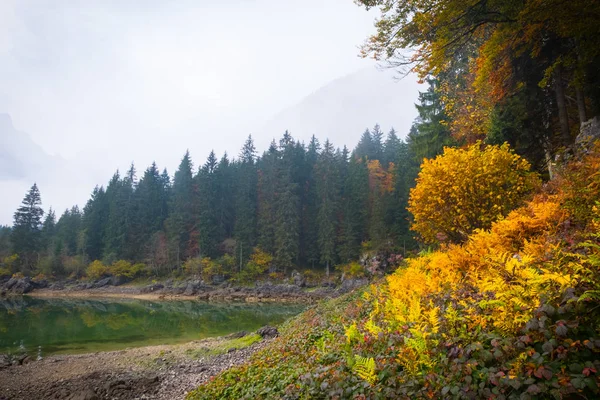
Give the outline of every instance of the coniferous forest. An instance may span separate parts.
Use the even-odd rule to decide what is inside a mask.
[[[242,272],[253,255],[267,257],[270,273],[287,273],[298,266],[328,273],[334,266],[356,260],[364,249],[403,253],[415,246],[406,209],[409,189],[413,185],[422,157],[436,155],[441,149],[420,148],[413,135],[402,141],[393,128],[386,134],[376,125],[371,129],[366,129],[354,151],[337,147],[327,140],[321,141],[313,136],[308,144],[295,140],[288,131],[260,155],[249,135],[237,157],[217,156],[212,150],[203,164],[195,165],[189,152],[185,153],[173,176],[153,164],[141,172],[132,164],[128,171],[115,173],[105,186],[96,186],[83,209],[74,206],[58,215],[54,209],[43,210],[41,190],[34,184],[15,213],[13,228],[3,227],[0,242],[3,267],[7,273],[41,274],[57,277],[84,275],[89,264],[97,260],[106,266],[122,260],[148,275],[162,276],[177,272],[197,272],[213,268],[220,275]],[[436,104],[426,99],[426,92],[419,107],[427,124],[432,124],[427,115]],[[417,121],[415,129],[426,124]]]

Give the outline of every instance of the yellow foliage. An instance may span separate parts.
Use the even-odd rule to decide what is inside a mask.
[[[479,142],[465,149],[445,148],[443,154],[433,159],[424,159],[415,188],[411,189],[408,209],[413,214],[414,220],[412,229],[418,232],[426,242],[446,241],[463,242],[475,229],[489,229],[493,222],[500,219],[521,203],[524,196],[539,185],[539,178],[529,171],[530,167],[528,162],[510,150],[508,145],[483,147]]]
[[[89,264],[89,265],[86,270],[86,274],[88,278],[93,279],[98,279],[106,275],[109,275],[109,268],[102,263],[101,261],[97,260],[96,260]]]
[[[359,377],[366,381],[371,385],[375,383],[377,379],[375,372],[376,367],[374,358],[368,357],[364,357],[357,355],[355,355],[354,363],[352,369]]]
[[[406,265],[387,277],[384,287],[373,287],[364,298],[373,304],[367,330],[372,334],[395,331],[402,327],[410,331],[402,348],[398,350],[398,360],[409,374],[419,374],[432,367],[428,352],[443,331],[442,337],[450,339],[479,329],[492,328],[499,333],[515,335],[519,332],[541,304],[541,299],[558,298],[566,289],[587,282],[591,288],[599,279],[590,265],[600,265],[600,247],[596,244],[582,244],[591,248],[589,256],[565,251],[563,237],[573,215],[581,215],[581,208],[573,208],[572,204],[585,205],[585,212],[598,217],[585,220],[590,235],[597,237],[598,222],[600,218],[600,203],[590,207],[592,199],[599,198],[600,185],[585,183],[597,179],[593,173],[582,174],[565,189],[550,187],[552,194],[538,194],[527,203],[491,224],[490,229],[476,229],[463,244],[451,244],[440,250],[407,260]],[[442,299],[461,290],[480,295],[477,299],[470,295],[440,304],[431,299]],[[583,188],[586,198],[575,204],[577,187]],[[589,292],[589,298],[600,298],[600,291]],[[588,157],[597,157],[596,151]],[[591,192],[586,191],[591,187],[596,188]]]

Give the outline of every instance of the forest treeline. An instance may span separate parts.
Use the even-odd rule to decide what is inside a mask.
[[[386,134],[377,126],[365,131],[355,149],[337,148],[328,140],[321,142],[313,136],[307,145],[295,139],[287,132],[259,156],[250,135],[244,143],[238,157],[230,159],[226,153],[220,159],[212,150],[204,163],[195,167],[187,151],[173,177],[153,163],[138,176],[134,165],[124,175],[117,171],[106,186],[97,186],[83,209],[74,206],[57,217],[54,210],[42,211],[40,189],[34,184],[15,213],[13,227],[2,227],[0,243],[4,267],[7,272],[42,273],[48,276],[81,275],[92,261],[101,260],[104,266],[126,259],[130,264],[143,263],[153,275],[164,275],[180,270],[187,260],[188,269],[195,265],[191,260],[204,260],[200,271],[212,262],[219,265],[222,273],[243,270],[251,257],[267,257],[270,272],[285,272],[295,267],[324,268],[328,273],[334,265],[357,260],[362,250],[404,251],[414,246],[406,209],[409,190],[414,181],[420,160],[415,157],[415,141],[399,139],[393,128]]]

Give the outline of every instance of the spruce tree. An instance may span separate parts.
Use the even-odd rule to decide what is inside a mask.
[[[387,136],[384,146],[383,155],[380,161],[384,167],[388,167],[390,162],[396,162],[398,157],[398,153],[400,150],[401,141],[396,134],[397,133],[392,127]]]
[[[256,162],[256,151],[252,137],[249,135],[239,155],[239,162],[236,169],[236,188],[234,233],[237,244],[236,256],[241,257],[240,264],[250,256],[252,249],[256,243],[257,205],[257,192],[258,178]]]
[[[274,201],[275,215],[275,242],[275,261],[278,267],[282,269],[285,274],[288,268],[293,266],[299,255],[300,221],[300,199],[298,193],[298,183],[294,181],[295,166],[293,161],[297,155],[297,148],[291,135],[286,131],[280,142],[280,149],[281,157],[276,164],[276,189]]]
[[[220,205],[218,204],[219,200],[217,173],[218,162],[214,151],[211,151],[206,162],[200,169],[195,179],[198,190],[198,222],[199,244],[199,251],[202,256],[216,257],[218,245],[223,235],[219,222],[218,211]]]
[[[14,252],[19,255],[20,265],[24,273],[30,272],[38,258],[41,244],[41,225],[44,212],[41,207],[41,198],[39,190],[35,182],[24,198],[20,206],[15,213],[11,238]]]
[[[323,150],[320,154],[316,166],[317,198],[318,217],[317,221],[318,229],[318,241],[320,256],[320,260],[326,267],[326,273],[329,277],[330,267],[336,261],[336,250],[337,214],[339,188],[338,173],[333,146],[327,139],[323,146]]]
[[[368,214],[368,171],[365,161],[352,155],[348,165],[348,173],[344,185],[344,197],[342,203],[343,208],[341,229],[340,244],[338,251],[340,259],[344,262],[348,262],[357,259],[360,253],[361,243],[367,238],[366,229]]]
[[[306,155],[306,164],[307,174],[303,189],[304,195],[302,219],[302,253],[305,260],[313,266],[315,263],[320,261],[319,257],[318,236],[318,226],[317,187],[315,170],[321,147],[317,138],[313,135],[309,143]]]
[[[375,152],[375,144],[373,143],[373,139],[370,132],[368,127],[363,133],[354,151],[355,158],[360,158],[373,159]]]
[[[431,78],[427,80],[429,86],[426,92],[419,92],[419,104],[416,105],[419,115],[414,123],[414,127],[408,135],[408,143],[412,153],[419,165],[424,158],[432,158],[442,153],[444,146],[452,146],[455,142],[450,133],[449,125],[445,123],[448,119],[442,99],[438,89],[439,83],[437,79]]]
[[[101,259],[104,253],[105,243],[105,234],[109,210],[108,198],[103,187],[96,186],[91,197],[86,204],[83,211],[82,225],[85,236],[86,253],[88,258],[93,261]]]
[[[197,255],[198,245],[197,220],[196,210],[197,210],[192,172],[192,162],[188,151],[187,150],[175,174],[171,189],[169,207],[170,213],[166,222],[167,234],[174,260],[180,265],[181,261],[193,256]]]
[[[279,152],[274,140],[273,140],[267,152],[265,152],[259,162],[258,169],[257,205],[258,209],[258,244],[262,250],[272,254],[275,252],[275,223],[276,203],[275,205],[278,179],[278,172]]]
[[[372,160],[376,159],[381,161],[382,159],[384,146],[383,139],[384,134],[379,124],[375,124],[375,125],[371,131],[372,143],[373,148],[372,152],[373,153],[369,155],[369,159]]]

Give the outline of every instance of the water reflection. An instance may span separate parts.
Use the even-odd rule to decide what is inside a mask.
[[[43,299],[25,297],[0,298],[0,352],[16,352],[22,345],[31,355],[58,353],[70,353],[120,349],[125,347],[178,342],[226,334],[242,330],[252,331],[264,325],[280,323],[303,310],[304,306],[285,304],[215,304],[191,301],[175,301],[155,302],[139,300],[100,300],[59,298]]]

